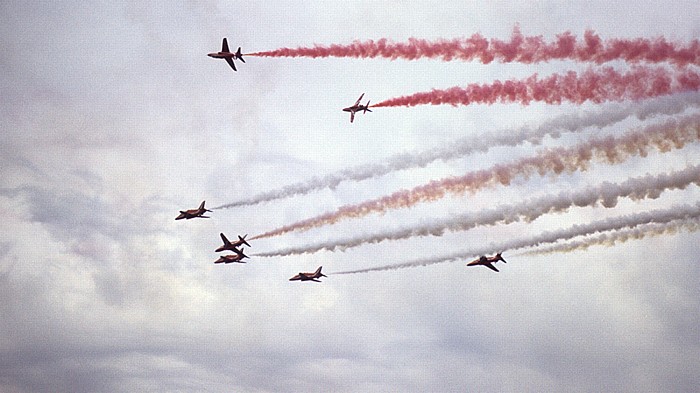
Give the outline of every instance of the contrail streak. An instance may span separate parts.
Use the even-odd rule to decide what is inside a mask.
[[[558,174],[580,170],[586,170],[593,159],[612,164],[619,163],[634,155],[646,156],[651,147],[663,152],[682,148],[685,144],[696,141],[700,138],[700,115],[694,114],[651,125],[638,130],[632,130],[619,137],[592,138],[575,146],[544,149],[534,156],[522,158],[506,164],[498,164],[490,168],[468,173],[459,177],[451,177],[433,181],[409,190],[402,190],[387,196],[357,204],[340,207],[337,211],[324,214],[270,231],[255,237],[260,238],[270,237],[332,224],[342,220],[362,217],[372,213],[379,213],[389,209],[406,208],[419,203],[437,200],[449,194],[460,194],[466,192],[475,192],[485,187],[498,184],[507,185],[517,176],[527,178],[535,175]]]
[[[655,210],[596,221],[586,224],[572,226],[568,228],[556,231],[546,231],[534,236],[515,239],[488,246],[483,246],[441,257],[422,259],[409,262],[388,265],[371,268],[337,272],[328,274],[349,274],[393,270],[405,268],[424,266],[448,262],[458,261],[497,251],[514,250],[536,246],[574,238],[580,236],[590,235],[599,232],[605,232],[637,227],[648,224],[665,224],[680,220],[685,222],[689,220],[700,221],[700,202],[693,205],[676,206],[669,209]],[[645,232],[640,231],[638,236],[643,237]],[[658,232],[657,226],[653,233]]]
[[[426,150],[400,154],[389,157],[386,162],[357,166],[321,177],[315,177],[305,181],[285,186],[281,188],[261,193],[248,198],[213,208],[218,209],[255,205],[264,202],[306,194],[318,190],[337,187],[341,183],[347,181],[360,181],[385,175],[392,172],[417,167],[423,167],[437,160],[449,160],[465,156],[477,152],[486,152],[494,146],[517,146],[527,142],[538,145],[546,135],[556,139],[564,132],[578,132],[590,127],[604,128],[633,116],[642,121],[658,115],[672,115],[680,113],[690,107],[700,105],[700,94],[693,92],[672,95],[644,101],[640,103],[613,104],[603,110],[563,115],[545,122],[536,128],[522,127],[515,129],[506,129],[458,139],[444,146]]]
[[[581,207],[602,205],[608,209],[616,206],[618,199],[625,197],[635,200],[650,198],[658,198],[663,191],[673,189],[683,189],[692,184],[700,186],[700,165],[688,167],[682,170],[665,174],[643,176],[629,179],[619,184],[605,182],[598,186],[574,191],[564,191],[558,194],[529,199],[517,204],[503,205],[457,216],[423,225],[408,227],[356,238],[338,240],[296,248],[290,248],[267,253],[256,254],[256,256],[266,257],[296,255],[324,250],[332,251],[343,250],[365,244],[373,244],[388,240],[397,240],[420,236],[441,236],[447,231],[465,231],[480,226],[486,226],[523,221],[530,222],[546,214],[565,212],[572,207]]]
[[[518,103],[526,105],[533,101],[554,104],[569,102],[579,104],[589,101],[596,103],[612,101],[637,100],[687,91],[697,91],[700,87],[700,74],[690,69],[670,71],[661,67],[634,66],[629,72],[621,73],[608,66],[599,70],[589,69],[579,74],[573,71],[541,78],[536,74],[523,80],[496,81],[490,84],[470,84],[465,87],[454,87],[444,90],[435,89],[428,92],[422,92],[386,100],[371,106],[373,107],[386,107],[447,104],[455,106],[460,105],[506,103]]]
[[[468,38],[430,40],[411,38],[404,42],[395,42],[387,39],[356,41],[346,45],[315,45],[311,47],[281,48],[276,50],[251,53],[246,56],[279,57],[300,57],[319,58],[332,57],[355,58],[378,58],[414,60],[422,58],[439,59],[445,61],[459,60],[464,61],[478,61],[484,64],[488,64],[494,61],[504,63],[516,62],[528,64],[556,60],[568,60],[601,64],[615,60],[620,60],[632,63],[643,62],[655,63],[668,62],[678,66],[690,64],[700,64],[700,43],[696,38],[685,44],[669,42],[664,37],[625,39],[601,39],[593,30],[587,30],[581,40],[568,31],[557,35],[555,40],[548,42],[541,36],[524,36],[516,26],[509,41],[494,39],[489,40],[479,34],[474,34]]]
[[[700,220],[697,216],[666,223],[653,223],[643,224],[638,227],[604,233],[579,240],[572,240],[562,244],[558,244],[520,253],[517,255],[543,255],[553,253],[558,253],[571,252],[581,250],[585,250],[592,246],[599,245],[609,246],[635,239],[640,239],[650,236],[658,236],[668,234],[674,234],[683,230],[690,232],[694,232],[700,230]]]

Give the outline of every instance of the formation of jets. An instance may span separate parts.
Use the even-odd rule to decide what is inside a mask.
[[[243,245],[250,246],[245,239],[246,235],[242,236],[238,235],[239,240],[232,243],[226,237],[223,233],[220,233],[220,236],[224,244],[215,250],[216,252],[227,251],[225,250],[232,251],[236,254],[223,255],[213,263],[224,263],[226,264],[235,262],[238,263],[246,263],[242,260],[249,257],[243,253],[242,247]]]
[[[363,114],[367,112],[372,112],[369,108],[370,101],[368,100],[367,104],[363,105],[359,104],[362,99],[364,95],[364,93],[362,93],[355,103],[355,104],[349,107],[343,108],[342,110],[346,112],[350,112],[350,120],[351,124],[354,120],[355,114],[356,113],[362,110]]]
[[[249,258],[243,251],[243,246],[251,247],[246,240],[246,235],[242,236],[238,235],[238,240],[231,242],[223,233],[219,233],[223,244],[214,251],[218,252],[227,251],[232,251],[234,254],[222,255],[213,263],[217,264],[222,263],[226,264],[233,263],[247,263],[242,259]],[[221,51],[217,52],[208,53],[209,57],[220,59],[225,59],[233,70],[237,71],[234,60],[239,60],[245,64],[240,46],[236,52],[231,52],[228,45],[227,38],[223,38]],[[497,272],[499,271],[493,264],[500,261],[506,263],[501,254],[502,253],[498,253],[491,257],[482,256],[468,263],[467,266],[473,266],[482,265]],[[195,209],[181,211],[175,220],[198,218],[211,218],[203,214],[212,211],[205,208],[205,201],[202,201],[199,207]],[[351,106],[341,109],[350,113],[350,122],[354,122],[355,114],[359,112],[365,113],[370,111],[370,101],[363,105],[361,103],[365,93],[362,93],[355,103]],[[306,281],[321,282],[319,279],[326,276],[321,271],[323,266],[319,266],[315,272],[301,272],[289,279],[289,281]]]
[[[504,260],[500,252],[496,254],[496,255],[492,257],[482,256],[467,264],[467,266],[475,266],[480,265],[485,266],[495,271],[496,273],[500,271],[492,264],[501,261],[506,264],[505,258]]]
[[[224,37],[222,43],[222,50],[218,52],[207,53],[209,57],[220,59],[225,59],[226,61],[234,71],[237,71],[234,60],[239,60],[245,64],[245,61],[241,52],[241,47],[238,47],[237,52],[231,52],[228,45],[227,38]],[[362,94],[355,103],[355,104],[342,110],[346,112],[350,112],[350,122],[354,122],[355,114],[358,112],[366,113],[367,112],[372,112],[369,108],[370,101],[368,100],[367,104],[361,106],[360,102],[365,94],[363,92]]]
[[[215,250],[216,252],[227,251],[233,251],[235,254],[222,255],[214,262],[215,264],[246,263],[243,259],[249,258],[243,251],[242,246],[252,247],[246,240],[247,234],[242,236],[238,235],[238,240],[232,242],[226,237],[224,233],[219,233],[223,244]],[[484,266],[496,272],[500,272],[493,264],[499,262],[507,263],[500,252],[491,257],[483,255],[467,264],[467,266]],[[290,278],[289,281],[308,281],[321,282],[318,278],[328,277],[321,272],[322,265],[314,272],[300,272],[296,275]],[[180,211],[180,215],[175,220],[197,218],[210,218],[203,215],[206,212],[211,212],[211,210],[205,209],[205,201],[203,200],[198,209]]]

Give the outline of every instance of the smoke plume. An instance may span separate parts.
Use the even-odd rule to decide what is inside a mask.
[[[564,101],[579,104],[589,101],[596,103],[611,101],[637,100],[687,91],[697,91],[700,87],[700,74],[690,69],[684,69],[672,71],[662,67],[635,66],[630,71],[622,73],[608,67],[599,70],[589,69],[580,74],[572,70],[564,74],[555,74],[541,79],[537,74],[523,80],[496,81],[490,84],[471,84],[464,87],[454,87],[444,90],[435,89],[428,92],[422,92],[386,100],[373,105],[371,107],[384,107],[450,104],[454,106],[476,104],[515,103],[526,105],[534,101],[550,104],[560,104]]]
[[[424,224],[355,238],[336,240],[314,245],[287,249],[255,255],[264,257],[296,255],[324,250],[332,251],[343,250],[365,244],[373,244],[388,240],[397,240],[420,236],[441,236],[447,231],[465,231],[480,226],[486,226],[523,221],[530,222],[546,214],[565,212],[572,207],[602,206],[609,208],[616,206],[619,198],[628,198],[635,200],[659,197],[663,191],[673,189],[683,189],[691,184],[700,185],[700,165],[688,167],[682,170],[665,174],[643,176],[629,179],[619,184],[605,182],[596,187],[591,187],[575,191],[564,191],[556,195],[548,195],[523,201],[517,204],[499,206]]]
[[[356,270],[337,272],[330,274],[349,274],[391,270],[413,267],[426,266],[441,263],[458,261],[489,253],[514,250],[536,246],[593,234],[600,232],[616,231],[626,228],[632,228],[649,224],[655,224],[649,232],[640,227],[635,238],[641,238],[649,234],[655,234],[659,232],[659,225],[677,225],[672,222],[679,220],[684,223],[694,221],[696,225],[692,226],[691,230],[698,230],[700,217],[700,202],[693,205],[676,206],[670,209],[663,209],[605,219],[582,225],[577,225],[557,231],[547,231],[535,236],[509,240],[498,244],[483,246],[442,257],[424,259],[408,262]]]
[[[265,192],[227,204],[219,206],[213,209],[231,208],[254,205],[264,202],[306,194],[318,190],[337,187],[341,183],[347,181],[360,181],[385,175],[392,172],[417,167],[423,167],[437,160],[450,160],[478,152],[486,152],[493,147],[502,146],[517,146],[524,143],[539,144],[547,136],[558,138],[563,132],[578,132],[590,127],[602,128],[610,126],[633,116],[640,120],[644,120],[660,115],[672,115],[680,113],[689,107],[700,105],[700,94],[694,92],[677,94],[644,101],[640,103],[612,104],[605,109],[558,116],[534,128],[524,126],[516,129],[506,129],[458,139],[442,147],[400,154],[388,158],[386,162],[357,166],[321,177],[315,177],[305,181],[285,186],[281,188]]]
[[[567,242],[520,253],[519,255],[541,255],[553,253],[560,253],[584,250],[596,245],[611,246],[631,240],[635,240],[650,236],[659,236],[669,234],[674,234],[684,230],[688,232],[694,232],[700,230],[700,221],[697,216],[666,223],[653,223],[643,224],[638,227],[619,230],[588,237],[580,240],[572,240]]]
[[[528,178],[535,175],[570,173],[575,171],[586,170],[593,159],[611,164],[617,164],[634,155],[646,156],[651,147],[663,152],[682,148],[685,144],[696,141],[700,138],[700,115],[693,114],[644,127],[638,130],[632,130],[619,137],[592,138],[575,146],[544,149],[534,156],[522,158],[506,164],[498,164],[490,168],[465,174],[459,177],[451,177],[433,181],[409,190],[402,190],[387,196],[357,204],[340,207],[337,211],[331,212],[270,231],[255,237],[260,238],[276,236],[295,231],[299,231],[336,223],[341,220],[363,217],[371,213],[380,213],[389,209],[406,208],[419,203],[433,201],[444,197],[449,194],[473,193],[485,187],[499,184],[508,186],[515,177]]]
[[[700,64],[700,42],[696,39],[684,44],[669,42],[664,37],[627,39],[602,39],[592,30],[586,30],[581,40],[569,31],[557,35],[555,40],[548,42],[541,36],[523,36],[517,25],[509,41],[494,39],[488,39],[479,34],[474,34],[469,38],[430,40],[411,38],[406,42],[394,42],[387,39],[355,41],[347,45],[315,45],[311,47],[281,48],[276,50],[251,53],[246,56],[279,57],[300,57],[319,58],[332,57],[355,58],[379,58],[413,60],[424,58],[439,59],[445,61],[459,60],[464,61],[477,61],[487,65],[493,61],[504,63],[516,62],[528,64],[556,60],[570,60],[580,62],[590,62],[599,64],[616,60],[620,60],[631,63],[644,62],[654,63],[667,62],[679,66],[690,64]]]

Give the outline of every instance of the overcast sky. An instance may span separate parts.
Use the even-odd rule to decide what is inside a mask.
[[[604,39],[660,38],[683,44],[700,37],[699,2],[457,1],[431,2],[356,1],[92,2],[7,1],[0,4],[0,328],[0,392],[123,392],[148,391],[278,392],[517,391],[695,391],[700,384],[700,277],[697,215],[677,227],[638,228],[637,238],[561,253],[538,253],[536,248],[511,249],[569,227],[690,208],[700,203],[700,189],[692,181],[620,197],[614,204],[546,209],[543,201],[632,179],[670,174],[700,165],[697,125],[700,99],[694,92],[633,102],[605,103],[431,105],[377,108],[350,121],[343,109],[363,94],[374,103],[417,92],[601,67],[567,60],[534,64],[390,59],[247,57],[234,73],[224,61],[205,56],[220,49],[222,36],[247,53],[301,46],[347,44],[354,40],[463,38],[478,33],[489,39],[509,40],[516,25],[524,35],[552,40],[567,30],[580,39],[588,28]],[[596,138],[619,138],[676,121],[688,121],[696,136],[661,150],[651,146],[611,164],[598,152],[591,161],[570,172],[517,175],[510,182],[319,227],[250,241],[248,264],[214,265],[220,232],[251,237],[327,213],[444,179],[536,157],[546,148],[586,148]],[[247,206],[214,209],[210,219],[174,220],[179,210],[228,205],[298,184],[317,184],[325,178],[422,158],[432,154],[439,159]],[[518,218],[430,235],[367,243],[363,239],[455,221],[507,210]],[[464,265],[481,254],[503,251],[508,264],[497,263],[500,272]],[[360,239],[357,247],[273,256],[350,239]],[[323,283],[289,282],[288,277],[323,266]],[[544,130],[534,142],[500,143],[525,130]],[[601,123],[600,127],[543,127],[568,122]],[[331,274],[394,265],[401,268],[354,274]],[[632,67],[621,60],[604,65],[625,73]],[[492,148],[465,152],[481,142]],[[626,236],[616,229],[605,236]],[[655,64],[672,72],[673,64]],[[538,206],[543,212],[527,219]]]

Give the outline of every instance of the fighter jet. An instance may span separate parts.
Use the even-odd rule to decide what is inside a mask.
[[[237,52],[234,53],[230,52],[226,38],[223,38],[222,46],[222,50],[219,52],[213,52],[208,54],[209,57],[216,58],[224,58],[234,71],[238,71],[237,70],[234,63],[234,59],[237,59],[245,63],[245,61],[241,53],[241,47],[238,48]]]
[[[215,264],[220,263],[225,263],[225,264],[237,262],[235,263],[247,263],[241,260],[245,259],[243,258],[248,258],[241,250],[235,249],[236,254],[224,255],[222,256],[214,262]]]
[[[471,266],[482,265],[487,267],[499,273],[499,270],[491,264],[500,261],[506,263],[505,259],[502,258],[501,253],[497,253],[495,256],[491,257],[482,256],[474,261],[468,263],[467,266]]]
[[[224,244],[215,250],[216,252],[220,252],[225,250],[229,250],[238,252],[238,247],[244,244],[249,247],[250,246],[244,238],[248,235],[240,236],[239,234],[238,238],[239,240],[232,243],[227,239],[223,233],[219,233]]]
[[[343,111],[350,112],[351,116],[350,119],[352,124],[353,120],[354,122],[355,113],[361,111],[364,113],[369,112],[367,111],[372,112],[369,108],[369,103],[370,103],[369,99],[366,105],[361,105],[360,102],[364,96],[364,92],[358,99],[354,105],[346,108],[342,109]]]
[[[288,280],[291,281],[298,281],[296,280],[305,281],[309,281],[322,282],[317,278],[323,277],[327,277],[327,276],[321,273],[322,266],[321,266],[313,273],[303,273],[301,272]]]
[[[180,215],[174,219],[177,220],[184,219],[201,218],[210,218],[210,217],[202,215],[206,212],[211,212],[211,210],[205,209],[205,200],[200,205],[198,209],[193,209],[184,211],[180,211]]]

